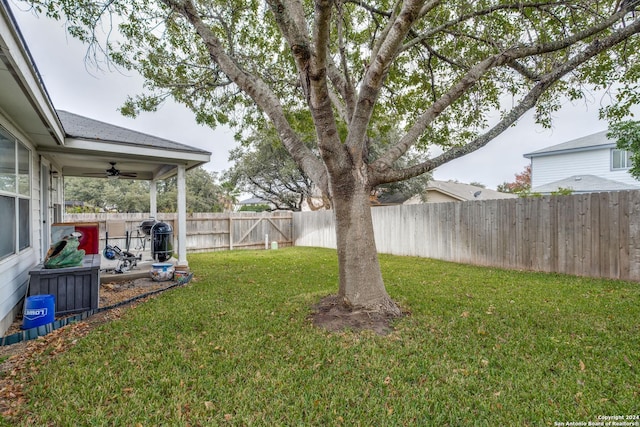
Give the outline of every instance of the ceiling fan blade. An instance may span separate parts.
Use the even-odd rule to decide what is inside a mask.
[[[97,177],[116,178],[120,177],[129,178],[136,178],[138,174],[135,172],[128,172],[130,171],[123,172],[116,168],[116,162],[108,162],[112,166],[109,168],[104,170],[104,172],[87,172],[82,174],[83,176],[92,177]]]

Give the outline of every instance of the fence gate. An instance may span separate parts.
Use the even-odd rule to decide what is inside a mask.
[[[273,242],[277,242],[278,246],[286,247],[293,245],[292,212],[270,212],[266,213],[244,212],[234,212],[232,213],[197,213],[189,214],[187,220],[187,251],[191,253],[235,249],[261,249]],[[148,214],[66,214],[66,220],[76,222],[97,222],[100,226],[101,251],[104,247],[106,234],[108,226],[116,222],[122,223],[122,230],[118,232],[114,230],[109,231],[109,243],[124,247],[125,231],[134,232],[142,221],[149,218]],[[159,214],[157,219],[172,225],[174,229],[174,236],[177,235],[175,214]]]
[[[273,242],[277,242],[279,246],[291,246],[292,242],[292,217],[290,216],[271,216],[253,217],[235,216],[230,219],[230,236],[229,249],[240,248],[268,246]]]

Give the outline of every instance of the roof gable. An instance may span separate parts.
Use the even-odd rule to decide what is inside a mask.
[[[90,140],[156,148],[204,154],[211,154],[210,152],[169,140],[96,120],[65,111],[61,110],[57,110],[58,115],[62,124],[67,137],[85,140]]]
[[[514,198],[518,196],[513,194],[503,193],[493,190],[469,184],[460,183],[451,181],[441,181],[431,180],[425,191],[437,191],[451,197],[462,201],[475,200],[482,200],[499,199]]]
[[[608,131],[602,131],[596,133],[545,148],[530,153],[524,154],[524,158],[528,158],[565,153],[616,147],[616,142],[607,138]]]

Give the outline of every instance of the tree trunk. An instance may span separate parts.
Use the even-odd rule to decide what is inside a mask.
[[[368,186],[354,183],[357,188],[351,187],[347,189],[334,186],[332,199],[335,217],[339,266],[339,295],[346,304],[356,311],[360,309],[395,316],[401,316],[401,310],[389,296],[386,291],[382,277],[374,236]]]

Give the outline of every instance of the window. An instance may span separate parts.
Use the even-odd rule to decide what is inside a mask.
[[[2,218],[2,225],[0,233],[0,259],[7,257],[30,247],[31,243],[31,154],[27,147],[21,143],[0,126],[0,218]]]
[[[629,169],[631,166],[631,152],[624,150],[616,149],[612,149],[611,154],[612,152],[612,170],[616,170]]]

